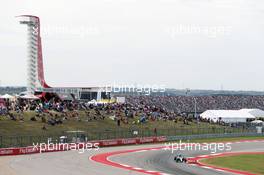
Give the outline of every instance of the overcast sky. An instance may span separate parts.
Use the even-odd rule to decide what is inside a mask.
[[[26,34],[26,26],[19,25],[18,20],[15,16],[23,14],[30,14],[39,16],[41,21],[41,30],[46,81],[52,86],[84,86],[110,84],[155,84],[173,88],[210,89],[218,89],[222,88],[226,90],[264,90],[264,0],[258,0],[82,0],[67,1],[63,0],[9,0],[1,2],[0,11],[0,57],[1,61],[0,76],[1,85],[26,85],[26,63],[27,59]]]

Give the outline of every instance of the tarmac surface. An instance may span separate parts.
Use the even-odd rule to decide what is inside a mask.
[[[144,173],[137,172],[99,163],[89,159],[93,156],[101,153],[105,153],[123,150],[130,150],[144,148],[153,148],[163,146],[166,144],[151,144],[147,145],[138,145],[114,147],[101,148],[98,150],[86,151],[82,154],[77,151],[58,152],[15,156],[0,157],[0,175],[48,175],[46,174],[55,175],[143,175]],[[159,149],[159,150],[140,151],[111,156],[108,159],[108,160],[125,165],[127,165],[150,171],[157,171],[161,174],[193,175],[206,175],[208,174],[213,175],[232,174],[227,172],[216,171],[212,169],[208,169],[188,164],[180,163],[176,163],[173,159],[176,153],[180,153],[187,157],[192,157],[209,154],[211,152],[198,150],[188,151],[179,151],[172,154],[170,150]],[[264,152],[264,141],[259,142],[249,142],[231,143],[232,148],[231,152]]]

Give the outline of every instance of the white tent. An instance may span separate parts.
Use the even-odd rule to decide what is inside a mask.
[[[88,104],[92,104],[96,105],[97,103],[98,102],[94,99],[90,101],[89,100]]]
[[[250,123],[256,124],[260,124],[264,122],[260,120],[255,120]]]
[[[239,111],[243,111],[249,113],[255,117],[258,118],[264,118],[264,111],[259,109],[242,109]]]
[[[94,99],[90,101],[89,100],[88,105],[91,104],[95,105],[106,104],[108,102],[101,101],[97,101]]]
[[[126,101],[125,97],[116,97],[116,101],[117,103],[121,103],[122,104],[126,102]]]
[[[0,98],[5,99],[14,99],[14,96],[7,94],[4,95],[0,97]]]
[[[213,120],[211,121],[216,122],[220,120],[226,123],[230,123],[245,122],[248,120],[246,119],[255,119],[255,116],[254,116],[247,112],[239,110],[208,110],[204,112],[200,115],[201,117],[201,118]]]
[[[36,96],[31,94],[25,94],[27,95],[20,96],[20,98],[25,99],[37,100],[40,98]]]

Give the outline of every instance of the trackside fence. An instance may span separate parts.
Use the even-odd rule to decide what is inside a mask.
[[[166,141],[183,140],[187,140],[205,138],[236,137],[243,136],[264,136],[264,133],[257,133],[255,128],[250,129],[236,128],[232,128],[197,128],[187,129],[183,128],[179,129],[160,129],[154,130],[144,129],[122,130],[99,132],[92,131],[72,132],[71,133],[65,132],[55,135],[39,135],[17,136],[0,136],[0,148],[21,147],[31,146],[37,143],[48,143],[48,141],[53,143],[57,143],[61,142],[68,143],[85,142],[99,140],[104,140],[128,138],[136,138],[149,137],[166,136]]]

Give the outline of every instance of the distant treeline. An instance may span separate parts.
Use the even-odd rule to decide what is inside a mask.
[[[152,96],[219,96],[233,95],[242,96],[264,96],[264,90],[263,92],[259,91],[230,91],[224,90],[226,91],[216,90],[190,90],[182,89],[184,90],[172,89],[166,89],[166,91],[164,92],[159,92],[151,93]],[[128,95],[133,95],[137,96],[144,95],[144,93],[130,92],[131,93],[125,92],[127,93],[114,93],[115,96]]]
[[[240,91],[214,90],[188,90],[184,89],[180,90],[176,89],[166,89],[166,91],[164,92],[159,92],[151,93],[151,95],[158,96],[187,96],[185,95],[194,96],[209,96],[214,95],[212,96],[221,95],[221,96],[228,95],[232,95],[245,96],[243,95],[257,96],[261,95],[262,97],[264,94],[264,92],[260,91]],[[8,94],[15,95],[13,94],[18,94],[26,91],[26,87],[12,87],[14,86],[2,87],[0,85],[0,95]],[[114,93],[115,96],[124,95],[136,95],[136,96],[140,95],[144,95],[145,94],[135,93],[136,92],[132,93],[125,92],[127,93]]]

